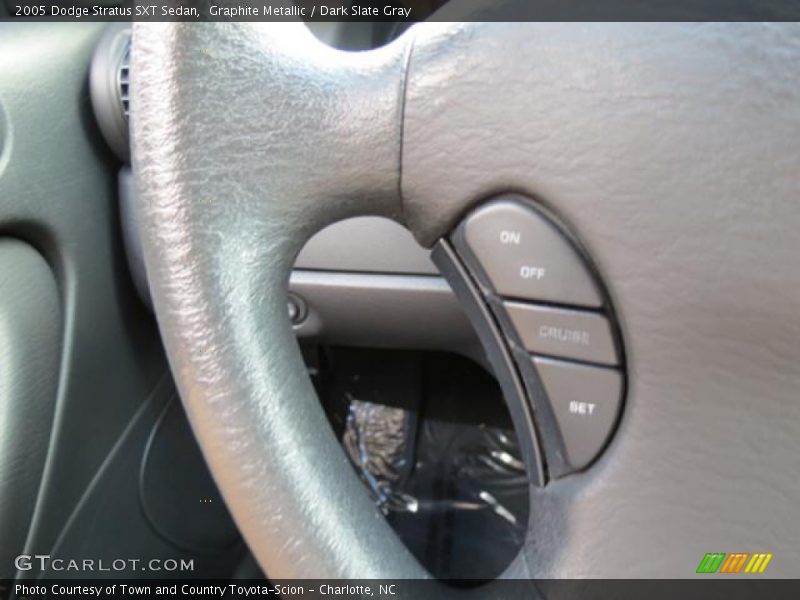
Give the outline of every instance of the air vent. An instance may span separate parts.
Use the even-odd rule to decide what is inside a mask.
[[[120,62],[118,73],[118,86],[119,102],[126,121],[129,117],[130,107],[130,39]]]
[[[130,75],[131,31],[129,23],[115,23],[110,25],[100,40],[93,56],[90,74],[90,87],[92,103],[96,119],[101,132],[109,146],[119,159],[127,163],[130,159],[128,122],[131,102]]]

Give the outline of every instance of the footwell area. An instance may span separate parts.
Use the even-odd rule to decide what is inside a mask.
[[[468,359],[451,354],[326,348],[319,353],[314,381],[329,418],[349,458],[374,501],[403,542],[430,573],[440,579],[483,581],[499,576],[517,554],[524,540],[529,510],[528,482],[513,428],[498,385],[484,369]]]

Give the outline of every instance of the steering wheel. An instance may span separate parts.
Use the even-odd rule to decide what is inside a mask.
[[[382,215],[401,222],[427,247],[448,236],[467,211],[497,192],[518,191],[535,197],[573,225],[607,280],[628,354],[628,398],[616,437],[603,459],[587,471],[532,488],[528,541],[505,575],[528,577],[688,577],[706,551],[764,549],[774,552],[773,574],[787,573],[800,560],[797,465],[800,448],[798,341],[800,334],[800,269],[796,269],[800,212],[796,207],[800,158],[800,28],[792,25],[419,23],[386,47],[356,54],[335,50],[316,40],[301,23],[135,24],[133,34],[133,160],[148,277],[169,361],[196,436],[228,506],[257,560],[271,578],[428,578],[373,506],[333,436],[303,365],[285,307],[293,259],[310,236],[330,222],[358,215]],[[752,514],[754,497],[768,500],[769,510]]]

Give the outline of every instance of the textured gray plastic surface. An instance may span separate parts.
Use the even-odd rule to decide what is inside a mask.
[[[374,512],[336,446],[305,375],[286,315],[286,288],[293,259],[308,236],[333,220],[357,214],[381,214],[400,219],[428,246],[448,232],[471,205],[501,189],[522,189],[541,198],[576,229],[609,284],[630,360],[629,405],[613,443],[590,471],[532,490],[531,534],[512,572],[539,576],[688,577],[708,548],[768,548],[775,553],[770,575],[795,575],[800,561],[797,462],[800,451],[798,341],[800,337],[800,272],[796,268],[800,214],[797,203],[800,121],[800,26],[751,24],[439,24],[420,25],[398,42],[373,53],[343,54],[312,42],[299,26],[259,24],[136,24],[134,59],[134,167],[142,194],[145,255],[162,332],[191,422],[237,522],[270,576],[417,576],[421,572]],[[402,181],[399,138],[403,97]],[[412,37],[414,45],[404,86],[403,77]],[[661,559],[653,561],[653,541],[658,541]],[[750,513],[754,502],[770,510]]]
[[[562,234],[537,211],[510,200],[499,200],[490,203],[469,215],[462,226],[465,245],[471,250],[493,287],[494,291],[500,295],[532,300],[592,307],[600,307],[602,301],[586,265],[575,250]]]
[[[0,237],[0,425],[0,564],[0,578],[13,577],[13,559],[22,552],[33,512],[33,501],[38,491],[46,455],[56,396],[61,345],[62,319],[58,291],[53,273],[40,254],[27,244],[11,238]]]
[[[516,331],[519,335],[526,349],[534,353],[608,365],[618,365],[618,357],[609,322],[605,316],[596,312],[565,309],[519,302],[505,302],[504,306]]]
[[[569,463],[576,471],[585,468],[599,453],[605,444],[618,417],[622,398],[622,378],[619,370],[572,363],[565,361],[536,357],[534,363],[555,413],[560,432],[563,438]]]

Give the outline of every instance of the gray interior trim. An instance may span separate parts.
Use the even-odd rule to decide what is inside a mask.
[[[167,371],[141,401],[137,410],[131,417],[84,492],[53,548],[45,554],[65,559],[102,558],[106,569],[117,559],[140,558],[143,564],[136,564],[126,560],[107,572],[98,572],[95,576],[100,578],[131,579],[158,577],[159,573],[142,565],[153,558],[193,561],[194,570],[178,572],[183,579],[229,577],[245,552],[236,532],[231,532],[238,542],[212,552],[180,545],[169,539],[154,524],[141,485],[145,458],[152,449],[152,439],[166,408],[176,397],[171,375]],[[173,431],[167,440],[179,446],[171,448],[178,455],[177,460],[166,462],[167,468],[173,467],[182,469],[181,476],[173,477],[166,485],[183,483],[182,492],[192,491],[200,497],[210,497],[207,486],[195,487],[198,479],[190,475],[195,455],[190,438]],[[71,579],[77,584],[86,579],[86,572],[52,569],[38,574],[39,581],[50,579]],[[191,521],[197,519],[197,508],[184,506],[185,518],[175,520],[177,526],[189,526]],[[205,530],[195,522],[193,529],[200,535],[214,530],[216,510],[212,510],[205,524],[213,523]],[[175,500],[172,489],[162,489],[163,501]]]
[[[381,273],[398,273],[438,275],[438,271],[430,260],[428,251],[417,243],[410,232],[401,225],[387,218],[366,216],[348,219],[331,224],[314,235],[305,245],[296,260],[295,268],[304,269]]]
[[[481,347],[457,299],[444,278],[427,276],[338,273],[293,270],[288,288],[307,305],[306,318],[294,327],[297,336],[335,344],[373,347],[431,349],[457,351],[483,362]]]
[[[38,375],[57,379],[52,432],[43,448],[47,455],[38,497],[25,497],[35,512],[25,545],[26,554],[48,554],[100,465],[164,368],[164,356],[153,319],[137,299],[125,265],[117,215],[115,167],[95,122],[89,99],[87,70],[92,53],[106,26],[101,23],[15,23],[0,23],[0,98],[7,123],[0,167],[0,234],[28,242],[46,261],[55,277],[61,316],[61,350],[55,372]]]
[[[0,564],[0,578],[11,578],[14,573],[14,558],[23,550],[34,508],[33,500],[39,490],[50,434],[58,380],[58,370],[61,347],[62,319],[58,290],[53,273],[41,255],[29,245],[11,238],[0,237],[0,425]]]

